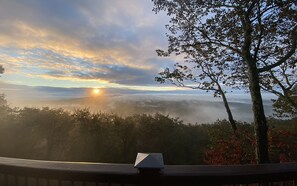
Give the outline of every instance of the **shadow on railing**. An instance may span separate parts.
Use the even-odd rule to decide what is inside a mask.
[[[269,183],[269,185],[290,185],[295,186],[297,179],[297,163],[266,164],[260,165],[247,165],[225,166],[185,165],[181,165],[175,166],[171,165],[160,167],[146,166],[150,163],[156,163],[154,158],[146,162],[139,166],[130,164],[109,164],[95,163],[45,161],[8,158],[0,157],[0,185],[3,186],[100,186],[119,185],[123,186],[134,185],[170,185],[174,186],[195,185],[219,185],[252,184]]]

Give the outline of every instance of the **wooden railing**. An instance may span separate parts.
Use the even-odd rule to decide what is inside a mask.
[[[155,169],[151,167],[148,169],[136,168],[131,164],[109,164],[95,163],[73,162],[44,161],[9,158],[1,157],[0,160],[0,185],[3,186],[96,186],[119,185],[123,186],[134,185],[170,185],[174,186],[195,185],[219,185],[252,184],[288,185],[296,186],[297,177],[297,163],[289,163],[257,165],[216,166],[192,165],[184,165],[176,166],[170,165],[166,166],[162,169]]]

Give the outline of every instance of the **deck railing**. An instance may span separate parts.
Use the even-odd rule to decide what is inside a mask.
[[[45,161],[8,158],[0,157],[0,185],[3,186],[102,186],[111,186],[115,185],[119,186],[138,185],[170,185],[174,186],[195,185],[218,185],[255,184],[284,185],[290,185],[295,186],[297,179],[297,163],[286,163],[274,164],[252,165],[218,166],[192,165],[166,165],[163,169],[150,167],[149,169],[136,168],[131,164],[111,164],[95,163],[73,162]]]

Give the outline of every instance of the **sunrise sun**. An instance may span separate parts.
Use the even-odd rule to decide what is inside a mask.
[[[92,92],[94,96],[95,94],[96,96],[101,94],[101,90],[98,88],[94,88]]]

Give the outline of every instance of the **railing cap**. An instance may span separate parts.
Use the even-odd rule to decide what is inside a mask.
[[[142,169],[163,169],[164,167],[163,157],[162,153],[138,153],[137,156],[134,166],[135,168]]]

